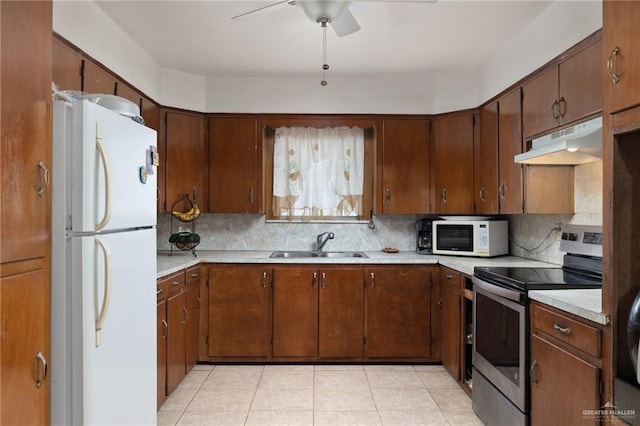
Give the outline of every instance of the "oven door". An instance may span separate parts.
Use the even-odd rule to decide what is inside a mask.
[[[474,295],[473,306],[473,355],[472,360],[473,366],[519,409],[523,413],[528,413],[527,398],[527,349],[526,345],[527,337],[527,307],[522,293],[494,285],[474,277],[473,282]]]

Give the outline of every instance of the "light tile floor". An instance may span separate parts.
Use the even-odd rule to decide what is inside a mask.
[[[483,425],[472,410],[470,398],[440,365],[203,365],[197,365],[162,406],[158,413],[158,425],[341,425]]]

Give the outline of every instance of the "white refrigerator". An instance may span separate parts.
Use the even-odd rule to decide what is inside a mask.
[[[156,424],[156,192],[157,138],[154,130],[87,100],[78,100],[71,102],[53,101],[52,198],[52,240],[51,349],[51,424],[56,425],[143,425]]]

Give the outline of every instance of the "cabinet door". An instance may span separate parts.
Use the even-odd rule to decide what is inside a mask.
[[[474,179],[473,170],[474,119],[474,115],[470,113],[461,115],[442,117],[435,122],[434,147],[435,204],[437,213],[457,213],[468,214],[473,213],[473,183]]]
[[[52,8],[50,2],[32,2],[4,1],[0,3],[1,12],[0,40],[0,84],[1,90],[0,123],[0,226],[0,263],[43,257],[48,253],[50,232],[49,227],[50,201],[48,185],[50,161],[51,127],[52,31]]]
[[[583,414],[583,410],[596,410],[600,408],[599,388],[600,372],[598,368],[582,360],[541,338],[536,335],[531,335],[531,425],[566,424],[599,424],[599,418],[586,419]]]
[[[603,51],[605,56],[603,59],[608,71],[604,84],[605,104],[608,112],[613,113],[640,104],[640,53],[637,30],[640,17],[640,3],[633,1],[620,1],[606,0],[603,4]]]
[[[134,89],[125,83],[121,81],[116,81],[115,88],[115,94],[120,97],[124,98],[130,101],[139,106],[140,106],[142,96]]]
[[[82,87],[82,56],[79,52],[68,45],[58,38],[54,36],[53,43],[52,62],[53,82],[57,84],[59,90],[67,90],[80,91]]]
[[[198,361],[199,355],[199,335],[200,329],[199,325],[200,307],[200,280],[198,279],[187,285],[186,292],[186,307],[187,311],[186,334],[185,338],[186,340],[186,372],[188,373]]]
[[[363,271],[361,267],[355,267],[349,268],[342,267],[334,269],[321,269],[319,273],[320,284],[319,297],[319,358],[362,358],[364,354],[364,300]]]
[[[499,184],[498,188],[499,198],[499,214],[519,214],[523,212],[523,166],[514,162],[514,156],[522,152],[522,123],[521,90],[517,88],[507,93],[499,99],[498,137],[499,143]]]
[[[197,203],[202,213],[207,211],[207,193],[208,171],[207,149],[205,139],[204,118],[199,115],[175,112],[166,112],[165,118],[166,146],[165,194],[167,211],[170,211],[172,205],[176,202],[185,194],[189,194],[190,200],[194,199],[194,189],[197,197]]]
[[[381,186],[378,190],[377,196],[380,201],[377,206],[379,213],[392,214],[416,214],[429,213],[430,159],[429,124],[428,119],[385,119],[382,125],[382,165],[379,171],[381,175]]]
[[[367,333],[366,342],[368,358],[422,358],[431,356],[431,292],[430,267],[392,266],[365,268],[365,275],[367,290]]]
[[[269,355],[270,325],[269,314],[271,270],[261,266],[246,266],[226,265],[226,266],[209,266],[209,282],[208,355],[212,357],[242,357],[265,358]]]
[[[440,360],[443,366],[458,382],[461,378],[460,366],[462,334],[461,319],[462,312],[461,307],[460,283],[461,277],[459,273],[451,271],[448,268],[440,267],[440,335],[441,339],[440,356]]]
[[[273,357],[316,357],[318,353],[318,300],[319,274],[316,267],[311,266],[307,267],[274,267],[273,336]]]
[[[498,102],[493,102],[480,110],[479,117],[480,136],[476,142],[474,152],[474,183],[475,213],[484,214],[497,214],[499,209],[498,198],[498,176],[499,172],[498,161]]]
[[[0,337],[0,369],[2,373],[2,379],[0,383],[0,403],[2,407],[0,423],[8,425],[35,425],[48,423],[49,411],[49,382],[45,365],[49,360],[49,282],[44,270],[37,270],[12,276],[0,278],[0,322],[2,326]]]
[[[561,123],[570,123],[586,116],[596,114],[602,110],[603,102],[602,55],[602,41],[598,41],[559,64],[559,110]]]
[[[216,117],[210,119],[210,151],[209,174],[209,206],[210,212],[219,213],[257,213],[262,211],[262,192],[259,183],[260,168],[258,162],[257,127],[257,118],[222,118]]]
[[[186,375],[185,364],[186,358],[185,328],[187,313],[186,315],[185,296],[185,292],[182,290],[167,299],[167,320],[168,326],[167,349],[167,395],[171,394]]]
[[[530,140],[532,136],[538,135],[557,126],[557,120],[559,108],[558,103],[559,79],[557,66],[553,66],[548,69],[541,72],[531,79],[525,82],[522,87],[523,93],[523,131],[525,136],[525,140]]]
[[[110,73],[110,72],[94,62],[88,59],[84,59],[83,71],[83,91],[87,93],[92,93],[115,94],[116,86],[116,81],[115,76]]]
[[[167,311],[166,313],[167,305],[166,300],[162,300],[157,305],[157,409],[159,410],[166,398],[167,359],[167,340],[168,334]]]

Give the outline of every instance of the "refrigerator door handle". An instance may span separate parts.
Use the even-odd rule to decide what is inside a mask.
[[[110,170],[106,155],[99,132],[98,123],[96,123],[96,144],[97,150],[102,161],[104,169],[105,185],[104,191],[105,195],[105,208],[104,215],[101,221],[97,224],[95,228],[96,232],[101,230],[105,228],[108,223],[110,219],[111,213],[111,185]]]
[[[111,293],[111,276],[110,253],[109,248],[97,237],[94,239],[98,246],[102,249],[104,257],[104,292],[102,305],[96,321],[95,329],[96,335],[96,347],[99,347],[102,343],[102,327],[106,318],[109,306]]]

